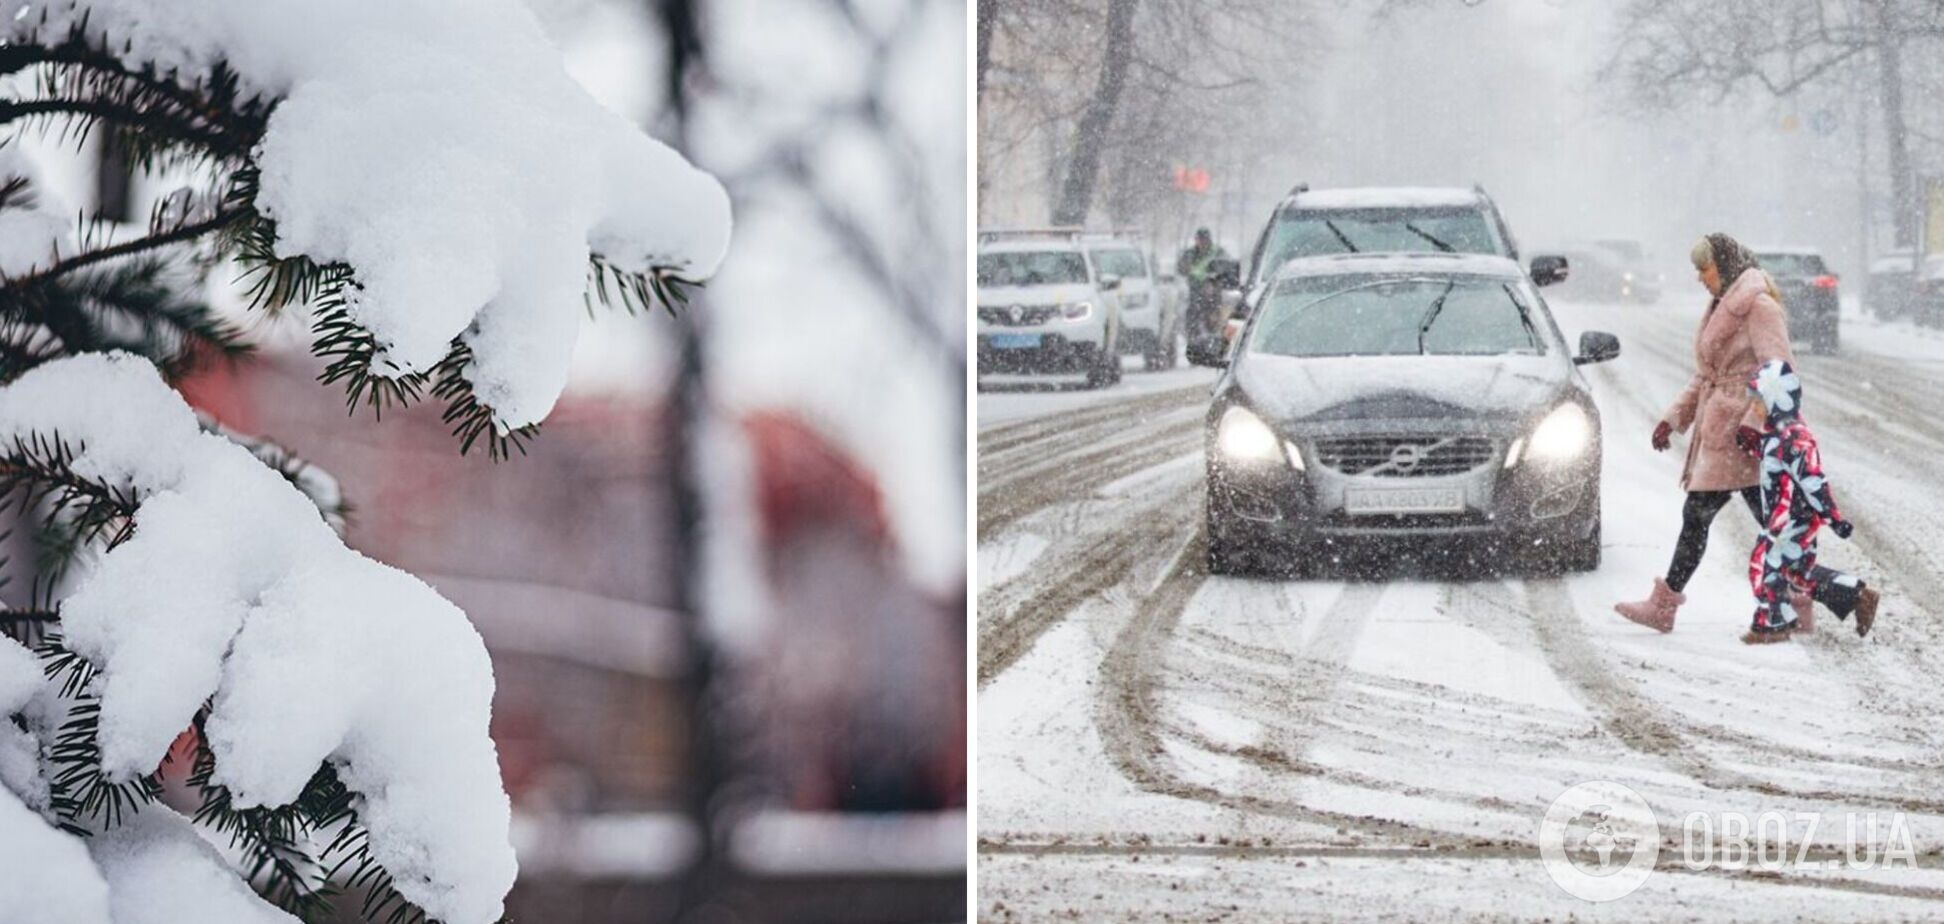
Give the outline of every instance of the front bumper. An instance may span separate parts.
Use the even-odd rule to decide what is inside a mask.
[[[1207,448],[1207,509],[1210,529],[1229,543],[1296,543],[1413,540],[1544,542],[1573,540],[1589,535],[1598,517],[1600,462],[1597,431],[1586,453],[1563,465],[1524,458],[1508,470],[1503,463],[1515,433],[1493,434],[1491,455],[1480,466],[1457,474],[1412,476],[1345,474],[1321,463],[1314,440],[1296,440],[1306,466],[1299,472],[1282,460],[1268,464],[1232,464],[1222,457],[1211,432]],[[1352,513],[1349,502],[1353,492],[1401,491],[1461,496],[1463,510],[1431,513]]]
[[[1028,331],[980,331],[977,341],[977,360],[979,374],[1006,373],[1070,373],[1085,372],[1098,365],[1101,346],[1098,338],[1074,339],[1064,332]],[[1021,334],[1038,336],[1038,346],[994,346],[994,336],[1004,339]]]

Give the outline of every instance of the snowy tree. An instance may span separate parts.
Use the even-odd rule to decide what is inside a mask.
[[[1906,104],[1914,69],[1922,70],[1944,33],[1944,8],[1926,0],[1788,0],[1780,3],[1745,0],[1633,0],[1621,10],[1606,76],[1619,82],[1634,102],[1663,109],[1698,99],[1718,103],[1742,88],[1758,87],[1775,97],[1786,97],[1863,72],[1881,115],[1891,188],[1892,218],[1897,244],[1907,246],[1916,238],[1919,203],[1913,147],[1918,140],[1911,126],[1915,114]]]
[[[140,227],[76,220],[35,175],[13,136],[0,149],[0,495],[37,529],[48,563],[27,604],[0,614],[0,905],[10,922],[312,921],[353,910],[370,920],[495,921],[515,877],[509,807],[487,729],[494,681],[485,649],[463,613],[417,579],[351,551],[339,536],[343,503],[334,482],[267,440],[232,433],[197,415],[167,382],[202,363],[247,352],[251,340],[202,297],[211,273],[237,273],[255,313],[307,313],[324,383],[342,388],[353,410],[441,400],[459,446],[503,457],[529,440],[562,391],[581,314],[599,305],[678,307],[727,249],[729,200],[719,183],[593,102],[568,78],[530,11],[514,0],[69,0],[49,3],[0,0],[0,123],[68,138],[107,136],[146,176],[188,178]],[[187,805],[162,800],[165,777],[186,786]]]

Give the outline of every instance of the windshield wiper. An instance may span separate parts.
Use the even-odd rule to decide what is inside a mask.
[[[1326,219],[1322,221],[1348,252],[1355,253],[1361,252],[1350,239],[1333,221]]]
[[[1456,285],[1455,277],[1447,283],[1444,289],[1431,305],[1420,325],[1418,335],[1418,347],[1420,355],[1427,355],[1425,340],[1432,325],[1443,307],[1448,296]]]
[[[1456,253],[1455,248],[1434,236],[1417,227],[1414,223],[1407,221],[1403,223],[1403,227],[1427,241],[1440,251],[1446,253]]]

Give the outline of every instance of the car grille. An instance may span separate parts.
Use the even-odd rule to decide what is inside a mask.
[[[1494,456],[1494,446],[1489,438],[1478,436],[1433,437],[1429,436],[1360,436],[1323,439],[1316,442],[1317,457],[1324,466],[1347,475],[1370,475],[1374,477],[1425,477],[1460,474],[1474,470],[1488,463]]]
[[[978,316],[981,322],[1001,326],[1033,326],[1042,324],[1054,317],[1061,310],[1059,305],[1018,305],[1016,306],[981,306],[978,310]],[[1014,319],[1015,308],[1018,312],[1018,319]]]

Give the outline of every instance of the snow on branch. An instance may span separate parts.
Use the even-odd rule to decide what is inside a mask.
[[[106,550],[59,607],[65,646],[99,670],[99,764],[109,781],[136,780],[156,768],[181,730],[199,723],[214,761],[208,777],[236,809],[289,805],[313,790],[323,765],[341,781],[367,836],[358,848],[385,872],[398,894],[441,922],[472,924],[497,920],[517,869],[509,841],[510,810],[487,729],[494,681],[484,645],[461,611],[414,577],[345,548],[311,498],[237,442],[207,430],[148,362],[128,354],[94,354],[57,360],[28,371],[0,390],[0,445],[59,441],[64,468],[76,478],[133,499],[132,532]],[[173,838],[160,827],[130,837]],[[133,818],[168,809],[149,805]]]
[[[403,383],[384,393],[408,399],[428,391],[448,399],[469,442],[488,429],[498,439],[536,425],[549,413],[565,384],[583,302],[593,290],[606,299],[610,273],[620,274],[622,300],[668,295],[712,275],[728,247],[729,198],[718,182],[595,101],[568,77],[532,12],[515,0],[0,0],[0,68],[54,67],[43,93],[0,107],[0,122],[53,116],[110,125],[148,160],[180,156],[228,166],[232,207],[178,228],[220,232],[247,265],[273,273],[269,307],[291,293],[326,298],[363,339],[333,338],[364,371],[345,378],[355,390],[372,377]]]

